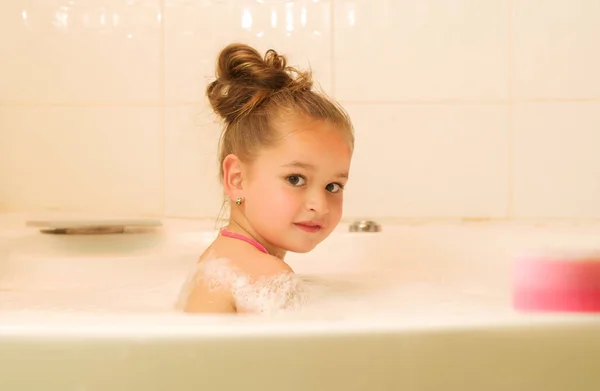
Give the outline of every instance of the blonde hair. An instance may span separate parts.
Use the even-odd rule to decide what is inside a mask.
[[[313,119],[327,121],[335,125],[347,136],[352,149],[354,145],[353,127],[349,117],[342,107],[326,96],[313,90],[312,76],[310,72],[301,72],[286,64],[286,58],[271,49],[262,57],[256,49],[244,44],[234,43],[225,47],[218,56],[216,71],[216,80],[209,84],[206,91],[207,96],[213,109],[225,122],[219,145],[219,178],[223,181],[223,161],[228,154],[236,154],[242,161],[250,162],[260,148],[275,144],[279,137],[273,125],[273,120],[286,114],[304,115]]]

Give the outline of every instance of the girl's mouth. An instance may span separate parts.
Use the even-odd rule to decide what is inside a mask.
[[[321,230],[321,225],[317,223],[311,222],[300,222],[298,223],[294,223],[294,227],[295,226],[299,229],[305,232],[311,233],[315,233]]]

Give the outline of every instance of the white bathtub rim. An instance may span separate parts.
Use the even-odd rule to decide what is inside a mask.
[[[510,310],[496,311],[450,317],[446,314],[425,316],[411,316],[407,314],[395,317],[373,316],[339,319],[315,319],[291,316],[275,317],[256,315],[247,316],[233,315],[196,315],[167,313],[163,314],[107,314],[81,313],[73,314],[44,311],[0,311],[0,338],[16,337],[123,338],[127,339],[146,338],[180,339],[195,338],[222,338],[268,336],[281,336],[352,335],[386,333],[413,333],[432,332],[509,330],[514,328],[537,329],[584,327],[588,326],[595,327],[600,326],[600,318],[597,314],[567,313],[523,314]]]

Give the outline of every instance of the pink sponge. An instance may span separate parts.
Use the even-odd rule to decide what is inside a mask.
[[[600,254],[590,255],[538,256],[519,258],[515,264],[513,286],[513,303],[515,308],[520,311],[551,311],[574,312],[600,312]]]

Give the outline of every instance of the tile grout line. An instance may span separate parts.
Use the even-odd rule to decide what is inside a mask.
[[[161,150],[160,154],[161,164],[161,171],[160,175],[161,179],[161,196],[160,215],[164,215],[166,211],[166,143],[166,97],[165,50],[166,33],[165,24],[165,0],[159,0],[160,30],[159,48],[160,64],[159,76],[160,88],[160,140]]]
[[[337,99],[336,95],[335,84],[335,73],[334,69],[335,69],[334,63],[335,59],[335,47],[334,49],[335,41],[335,0],[331,0],[330,11],[330,80],[331,96],[335,99]]]
[[[420,100],[368,100],[348,100],[342,99],[339,101],[350,104],[373,105],[427,105],[431,106],[444,105],[504,105],[520,103],[600,103],[600,98],[551,98],[519,99],[511,98],[504,100],[483,99],[481,100],[446,100],[442,99]],[[151,103],[145,103],[143,102],[131,103],[97,102],[79,103],[36,103],[14,102],[0,102],[0,106],[5,107],[48,108],[148,108],[181,107],[196,106],[205,102],[178,101],[166,104],[166,97],[161,97],[159,102]],[[163,86],[160,91],[164,90]]]
[[[507,93],[508,97],[507,114],[507,195],[506,212],[508,220],[514,218],[514,189],[515,185],[514,180],[515,175],[514,168],[514,108],[514,45],[513,17],[514,5],[513,0],[507,0],[507,37],[508,41],[507,52]]]

